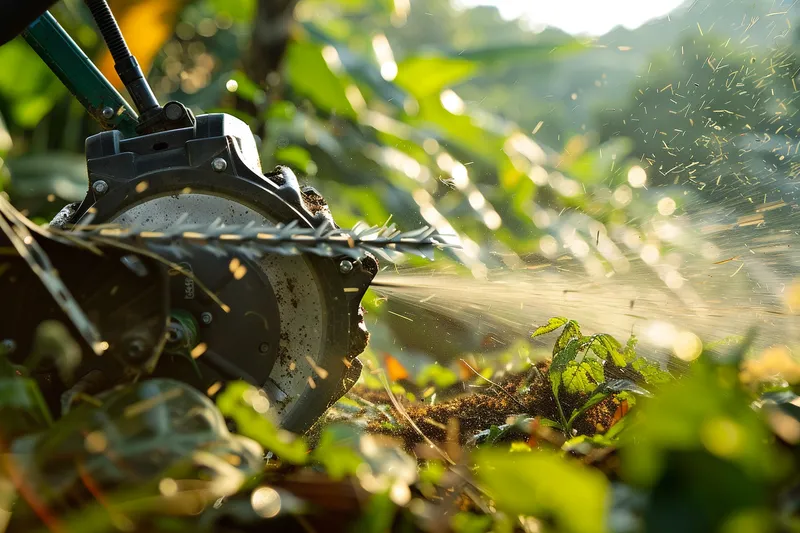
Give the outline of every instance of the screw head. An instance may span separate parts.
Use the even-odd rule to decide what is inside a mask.
[[[219,172],[223,172],[227,167],[227,162],[224,158],[219,157],[212,159],[211,165],[214,171]]]
[[[351,261],[347,260],[342,260],[339,264],[339,269],[340,273],[345,274],[347,274],[353,271],[354,267],[353,263]]]
[[[98,180],[93,183],[92,188],[95,193],[99,195],[103,195],[108,191],[109,187],[108,183],[103,180]]]
[[[115,112],[113,108],[106,106],[101,110],[101,114],[104,119],[109,120],[113,118],[115,114]]]
[[[213,319],[213,315],[209,312],[203,312],[200,317],[203,324],[208,325],[212,323]]]
[[[259,352],[263,354],[266,354],[269,350],[269,343],[265,342],[262,342],[259,346]]]

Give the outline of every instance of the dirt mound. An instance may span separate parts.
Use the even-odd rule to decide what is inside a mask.
[[[446,440],[448,420],[455,419],[459,420],[461,445],[478,432],[507,423],[510,417],[523,415],[529,417],[541,417],[556,421],[560,419],[558,409],[549,381],[546,377],[549,362],[542,362],[525,372],[508,375],[495,381],[501,390],[488,383],[476,383],[468,393],[463,393],[437,403],[411,402],[400,396],[396,397],[410,417],[426,436],[435,442]],[[355,386],[351,393],[372,403],[389,405],[398,425],[389,425],[385,418],[370,418],[367,427],[368,431],[393,435],[402,439],[410,450],[424,439],[394,407],[386,391],[378,391],[361,386]],[[614,400],[607,399],[587,411],[573,426],[578,434],[592,435],[609,427],[616,407]],[[559,396],[564,412],[567,417],[588,399],[588,394],[568,394],[563,392]]]

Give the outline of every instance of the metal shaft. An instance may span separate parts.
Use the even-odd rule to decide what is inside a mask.
[[[130,95],[132,100],[140,115],[144,115],[151,111],[159,109],[160,107],[135,57],[131,54],[118,25],[108,5],[106,0],[84,0],[90,10],[103,38],[107,45],[115,63],[115,69]]]

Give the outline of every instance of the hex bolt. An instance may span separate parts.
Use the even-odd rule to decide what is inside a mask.
[[[101,113],[103,118],[107,120],[109,120],[113,118],[115,114],[115,112],[113,108],[107,106],[102,109]]]
[[[227,166],[227,162],[224,158],[218,157],[212,160],[211,165],[214,171],[218,172],[222,172],[226,170]]]
[[[259,346],[259,352],[263,354],[266,354],[269,350],[269,343],[265,342],[262,342]]]
[[[347,274],[353,271],[354,267],[353,263],[351,261],[344,259],[346,260],[342,260],[339,264],[339,269],[340,273],[345,274]]]
[[[92,184],[92,189],[97,195],[102,195],[108,192],[109,186],[107,182],[103,180],[97,180]]]
[[[213,315],[209,312],[203,312],[200,317],[203,324],[208,325],[212,323],[213,319]]]

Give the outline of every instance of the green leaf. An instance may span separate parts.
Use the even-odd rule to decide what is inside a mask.
[[[539,450],[528,453],[510,453],[494,449],[483,449],[476,452],[477,475],[482,485],[494,500],[497,508],[513,515],[528,515],[554,521],[554,530],[569,533],[601,533],[605,531],[607,500],[609,492],[608,482],[604,475],[573,461],[565,459],[552,451]]]
[[[0,378],[0,414],[3,420],[2,432],[7,437],[19,431],[32,432],[45,429],[52,423],[52,417],[38,385],[34,379],[15,376],[10,378]]]
[[[387,531],[391,531],[391,526],[397,512],[397,508],[390,498],[388,492],[380,492],[371,496],[365,506],[362,503],[360,516],[350,531],[370,533],[382,533]]]
[[[585,358],[583,361],[579,362],[573,360],[568,363],[562,374],[562,380],[566,391],[570,393],[592,393],[597,387],[598,383],[602,383],[604,379],[604,373],[602,364],[598,360]]]
[[[601,334],[593,336],[593,341],[590,349],[602,359],[611,361],[615,365],[619,367],[625,367],[627,364],[626,358],[622,351],[622,345],[614,338],[607,334]]]
[[[548,373],[554,395],[558,398],[558,393],[563,380],[563,374],[570,362],[575,360],[579,353],[581,346],[580,338],[571,338],[563,349],[562,349],[555,354],[551,363]]]
[[[355,119],[356,114],[346,96],[343,82],[329,67],[322,55],[322,48],[315,44],[307,42],[292,42],[288,48],[285,63],[288,78],[293,89],[299,94],[308,98],[319,109]]]
[[[286,462],[294,464],[305,464],[308,459],[306,442],[301,438],[281,429],[271,420],[256,411],[245,399],[251,394],[259,394],[256,388],[246,382],[238,381],[227,384],[225,390],[217,396],[216,401],[218,407],[224,416],[231,418],[236,424],[239,433],[254,440]]]
[[[648,384],[656,384],[668,382],[672,380],[672,376],[666,371],[662,369],[658,363],[649,360],[643,357],[639,357],[632,362],[631,365],[633,369],[640,373]]]
[[[573,320],[569,320],[566,324],[561,334],[555,343],[553,352],[554,356],[558,352],[562,351],[572,339],[581,339],[582,335],[579,324]]]
[[[490,531],[492,524],[494,518],[490,515],[479,515],[466,512],[459,512],[450,519],[450,526],[455,533],[484,533]]]
[[[310,152],[299,146],[294,145],[276,150],[274,156],[277,163],[286,165],[300,172],[307,174],[309,173],[309,166],[314,164],[309,153]]]
[[[441,461],[434,460],[430,460],[425,463],[425,465],[420,467],[418,476],[421,482],[427,482],[435,485],[439,483],[446,472],[446,468]]]
[[[480,69],[491,67],[510,61],[551,61],[555,54],[580,51],[586,47],[580,43],[572,41],[566,43],[539,43],[504,46],[496,46],[447,52],[437,55],[420,56],[407,58],[398,64],[398,74],[394,81],[398,85],[416,97],[420,98],[439,93],[445,88],[464,81],[475,74]]]
[[[535,331],[532,333],[531,338],[535,338],[535,337],[549,333],[561,327],[568,322],[568,319],[563,317],[553,317],[548,320],[547,324],[537,327]]]
[[[634,361],[637,357],[636,352],[636,347],[638,343],[638,339],[635,335],[631,335],[627,342],[623,352],[625,359],[629,363]]]
[[[452,143],[475,159],[482,158],[490,162],[495,162],[503,156],[502,149],[506,139],[504,135],[499,134],[480,124],[468,114],[454,114],[444,108],[438,94],[432,94],[426,97],[418,99],[419,113],[414,117],[410,117],[406,120],[410,125],[423,129],[429,129],[434,128],[441,136],[440,142],[445,140],[448,144]]]
[[[443,89],[467,78],[476,71],[476,64],[472,61],[460,58],[436,57],[409,57],[398,64],[398,74],[394,81],[399,86],[418,98],[440,93]]]

